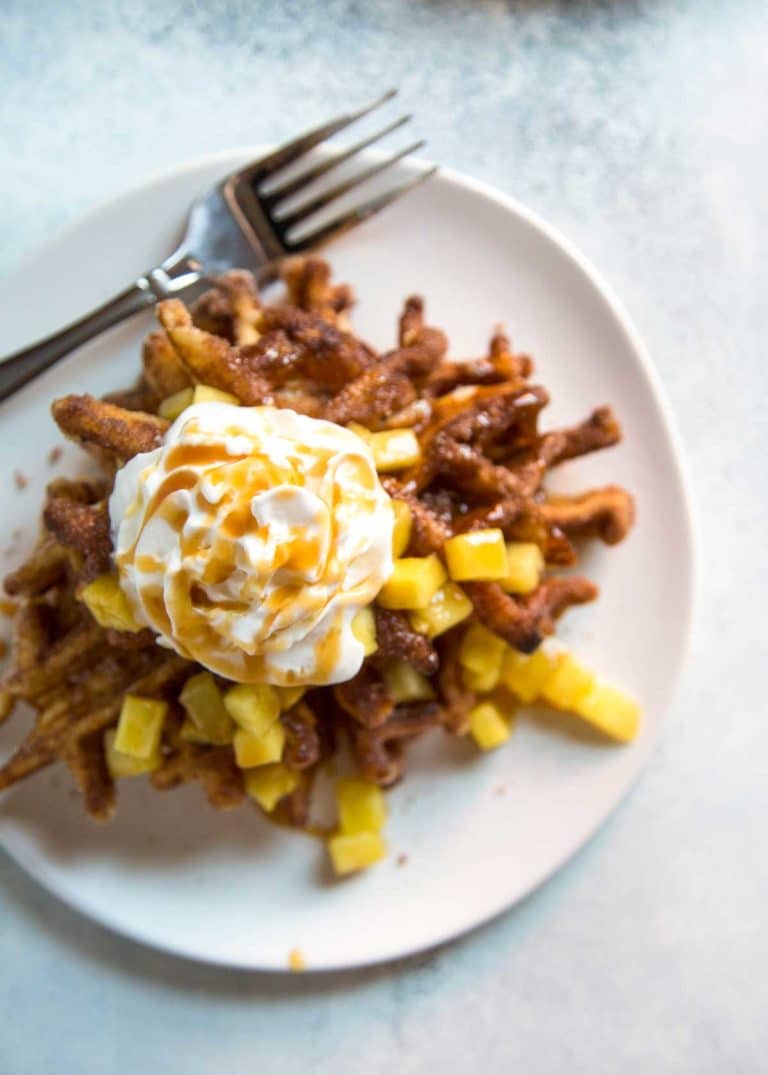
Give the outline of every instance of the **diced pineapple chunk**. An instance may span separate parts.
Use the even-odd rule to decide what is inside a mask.
[[[244,779],[247,794],[259,804],[267,813],[271,813],[283,798],[295,790],[299,783],[299,774],[280,763],[274,763],[246,772]]]
[[[362,643],[364,653],[366,657],[376,652],[378,645],[376,635],[375,615],[372,606],[366,606],[358,611],[353,618],[351,625],[352,632],[357,640]]]
[[[641,711],[637,703],[630,697],[611,685],[598,681],[589,692],[576,704],[575,711],[582,717],[601,731],[619,741],[628,742],[635,738],[640,727]]]
[[[468,532],[446,540],[444,548],[449,575],[456,581],[477,580],[495,580],[504,579],[508,574],[507,551],[502,531],[496,528]]]
[[[496,687],[500,678],[504,655],[508,647],[504,640],[476,621],[469,626],[461,641],[458,658],[463,670],[463,678],[466,685],[472,690],[489,691]]]
[[[281,761],[285,740],[285,731],[282,724],[278,721],[270,726],[266,731],[258,735],[243,729],[238,729],[234,735],[233,742],[236,762],[239,767],[244,769],[253,768]]]
[[[336,800],[339,819],[339,826],[342,833],[349,835],[362,832],[377,833],[383,829],[387,814],[384,794],[379,786],[359,778],[352,777],[339,780],[336,785]]]
[[[337,875],[345,875],[366,869],[386,856],[387,848],[385,841],[378,833],[365,832],[350,834],[338,834],[329,838],[327,843],[334,870]]]
[[[435,593],[429,603],[424,609],[411,612],[409,616],[411,624],[414,630],[431,638],[438,636],[464,620],[472,613],[473,607],[470,600],[459,586],[448,579]]]
[[[189,678],[185,683],[180,694],[180,701],[192,722],[203,738],[202,741],[216,745],[223,745],[231,743],[234,730],[234,724],[212,675],[208,672],[202,672]]]
[[[124,698],[118,722],[114,746],[118,752],[142,759],[149,759],[158,752],[164,722],[168,707],[165,701],[137,696],[128,694]]]
[[[372,432],[366,427],[356,422],[352,421],[347,424],[346,428],[348,429],[362,439],[367,442]]]
[[[501,682],[522,701],[528,703],[533,701],[538,697],[555,670],[559,661],[559,656],[547,653],[540,649],[529,656],[510,647],[505,654],[502,666]]]
[[[435,697],[435,692],[429,680],[415,669],[413,665],[404,660],[392,659],[386,663],[383,669],[383,679],[390,693],[396,704],[430,700]]]
[[[158,768],[162,761],[159,750],[146,758],[141,758],[120,752],[115,747],[116,729],[112,728],[106,731],[104,737],[104,745],[105,757],[108,769],[113,779],[134,776],[153,771]]]
[[[142,625],[137,622],[127,597],[121,588],[117,576],[112,574],[104,574],[95,579],[80,591],[79,597],[87,606],[93,617],[100,626],[120,631],[135,632],[141,630]]]
[[[186,387],[163,399],[158,408],[158,414],[162,417],[169,421],[173,421],[189,406],[193,403],[195,393],[193,387]]]
[[[226,403],[234,405],[240,405],[240,401],[235,395],[211,386],[202,384],[197,384],[194,389],[193,403],[197,404],[200,403],[211,402]]]
[[[535,543],[510,542],[506,544],[508,564],[508,575],[503,579],[499,583],[506,592],[525,594],[532,592],[539,584],[544,567],[544,560],[541,551]]]
[[[240,684],[228,690],[223,699],[226,709],[239,727],[255,736],[263,735],[278,719],[281,708],[281,700],[276,688],[267,684]]]
[[[541,690],[541,696],[547,703],[565,710],[576,710],[580,702],[588,695],[595,685],[595,674],[583,666],[570,654],[564,653],[560,657],[552,675],[546,682]]]
[[[418,439],[411,428],[388,430],[369,434],[367,440],[372,450],[377,470],[381,472],[389,472],[403,469],[418,462],[421,457],[421,450]]]
[[[198,745],[212,745],[211,742],[190,717],[186,717],[183,722],[179,731],[180,738],[185,741]]]
[[[395,518],[392,541],[394,557],[401,557],[405,553],[411,538],[413,520],[411,509],[405,501],[395,499],[392,502]]]
[[[306,686],[301,686],[297,685],[288,687],[276,687],[279,696],[281,708],[284,711],[290,709],[300,701],[306,692]]]
[[[510,735],[510,724],[497,704],[492,701],[484,701],[474,706],[470,712],[469,725],[470,732],[478,746],[485,751],[496,748],[508,739]]]
[[[440,560],[435,554],[425,557],[402,558],[395,560],[392,574],[378,595],[378,603],[383,607],[389,609],[425,609],[446,578],[445,570]]]

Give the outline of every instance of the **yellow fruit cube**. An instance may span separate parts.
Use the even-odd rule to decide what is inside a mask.
[[[347,424],[346,428],[362,439],[367,442],[372,432],[366,427],[359,423],[352,421]]]
[[[339,817],[339,827],[343,834],[354,834],[362,832],[376,833],[382,830],[386,821],[387,812],[383,791],[376,785],[359,778],[343,778],[336,783],[336,800]]]
[[[126,694],[121,708],[114,745],[116,751],[141,759],[147,759],[158,753],[165,718],[169,707],[165,701]]]
[[[244,769],[253,768],[280,761],[285,743],[285,730],[279,721],[272,725],[263,733],[258,735],[240,728],[234,734],[233,743],[236,762],[239,767]]]
[[[605,734],[621,742],[628,742],[635,738],[639,730],[641,719],[641,711],[639,705],[630,697],[611,685],[599,682],[593,686],[592,690],[578,701],[574,711]]]
[[[85,603],[94,619],[102,627],[120,631],[137,632],[143,627],[136,619],[127,597],[121,588],[118,577],[112,574],[104,574],[95,579],[80,591],[79,597]]]
[[[216,745],[224,745],[232,742],[234,723],[224,704],[223,698],[211,674],[207,672],[202,672],[189,678],[182,689],[179,699],[190,719],[202,737],[202,741]]]
[[[163,399],[158,408],[158,414],[163,418],[169,421],[174,421],[187,407],[191,405],[194,399],[194,389],[191,387],[186,387]]]
[[[505,591],[513,593],[526,594],[536,589],[539,584],[544,567],[544,558],[538,546],[533,543],[511,542],[506,544],[508,564],[508,574],[504,579],[500,580],[500,584]]]
[[[434,594],[426,608],[410,613],[409,618],[414,630],[431,638],[436,637],[466,619],[474,611],[470,600],[459,586],[448,580]]]
[[[473,531],[446,540],[444,548],[449,575],[456,581],[477,580],[498,580],[506,578],[508,574],[507,551],[502,531],[496,528]]]
[[[510,647],[505,654],[502,666],[501,682],[522,701],[528,703],[533,701],[538,697],[557,667],[559,658],[539,650],[530,655],[524,654]]]
[[[227,403],[234,405],[240,405],[239,399],[232,394],[214,387],[202,384],[197,384],[194,389],[193,400],[194,404],[209,402]]]
[[[394,557],[401,557],[405,553],[411,538],[413,520],[411,509],[405,501],[394,499],[392,503],[395,517],[392,540]]]
[[[368,434],[367,440],[372,450],[377,470],[381,472],[388,472],[400,470],[413,465],[421,459],[421,450],[418,439],[411,428],[389,430]]]
[[[284,711],[290,709],[300,701],[306,692],[306,686],[276,687],[279,696],[281,708]]]
[[[378,646],[376,635],[375,615],[372,607],[368,606],[359,610],[352,619],[351,628],[356,639],[362,643],[365,657],[369,656],[377,650]]]
[[[396,704],[430,700],[435,697],[435,692],[429,680],[405,660],[393,659],[386,663],[383,669],[383,679]]]
[[[181,740],[197,745],[212,745],[210,741],[192,720],[188,717],[183,720],[179,733]]]
[[[463,671],[462,676],[466,685],[472,690],[489,691],[496,687],[500,678],[503,660],[507,647],[505,641],[478,622],[473,622],[468,628],[463,637],[460,645],[458,659]]]
[[[118,751],[115,747],[116,729],[112,728],[106,731],[104,735],[104,750],[107,767],[113,779],[134,776],[153,771],[158,768],[162,760],[158,751],[146,758],[140,758]]]
[[[469,722],[469,731],[480,749],[484,751],[490,750],[499,746],[510,737],[510,724],[497,704],[492,701],[484,701],[471,708]]]
[[[581,700],[587,696],[595,685],[595,674],[584,667],[569,654],[562,654],[552,675],[546,682],[541,690],[541,696],[547,703],[565,710],[575,710]]]
[[[244,779],[246,793],[261,806],[267,813],[271,813],[282,799],[297,788],[300,778],[296,772],[279,763],[271,764],[246,772]]]
[[[237,725],[242,729],[256,736],[262,735],[278,720],[281,709],[281,700],[276,687],[266,684],[240,684],[227,691],[223,698],[224,706]]]
[[[338,834],[329,838],[327,843],[334,871],[341,876],[364,870],[385,857],[387,852],[386,843],[378,833],[360,832],[353,834]]]
[[[425,609],[446,578],[445,570],[436,553],[426,557],[402,558],[395,560],[392,574],[378,595],[378,603],[383,607],[389,609]]]

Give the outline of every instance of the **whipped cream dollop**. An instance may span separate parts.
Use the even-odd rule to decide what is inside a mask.
[[[381,486],[369,447],[356,434],[333,423],[270,407],[240,407],[224,403],[202,403],[189,407],[173,423],[161,448],[134,457],[118,472],[109,506],[118,576],[138,621],[157,631],[159,642],[220,675],[239,682],[286,685],[339,683],[354,676],[363,662],[363,647],[352,631],[352,617],[372,601],[392,571],[393,512],[390,499]]]

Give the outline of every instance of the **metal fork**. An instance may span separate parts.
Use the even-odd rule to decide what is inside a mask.
[[[301,231],[309,219],[328,205],[423,146],[422,139],[302,203],[291,211],[286,203],[326,174],[411,119],[406,115],[344,150],[305,169],[298,177],[276,184],[272,182],[286,166],[296,163],[324,141],[390,100],[397,91],[392,89],[375,101],[318,127],[231,174],[195,201],[188,215],[185,234],[176,250],[159,266],[148,271],[125,290],[79,320],[43,340],[4,359],[0,365],[0,401],[7,398],[74,349],[132,315],[167,297],[184,295],[212,277],[234,267],[263,271],[285,256],[308,250],[359,224],[434,174],[437,168],[429,168],[318,227]]]

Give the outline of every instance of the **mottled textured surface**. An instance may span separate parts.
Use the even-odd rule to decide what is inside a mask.
[[[0,5],[0,121],[5,147],[1,185],[5,212],[0,269],[7,269],[49,232],[118,190],[188,157],[253,140],[279,139],[389,84],[398,84],[430,140],[430,155],[516,195],[555,223],[604,270],[642,329],[676,409],[691,465],[702,536],[702,582],[690,663],[664,740],[636,791],[596,841],[546,888],[501,920],[450,947],[399,966],[305,980],[226,973],[170,959],[108,935],[55,903],[1,859],[0,1069],[9,1075],[85,1075],[153,1069],[194,1074],[215,1071],[378,1073],[454,1072],[595,1073],[752,1073],[766,1070],[768,932],[768,743],[763,684],[768,642],[760,605],[766,591],[766,340],[768,117],[768,11],[763,0],[647,0],[643,2],[356,2],[97,4],[7,1]]]

